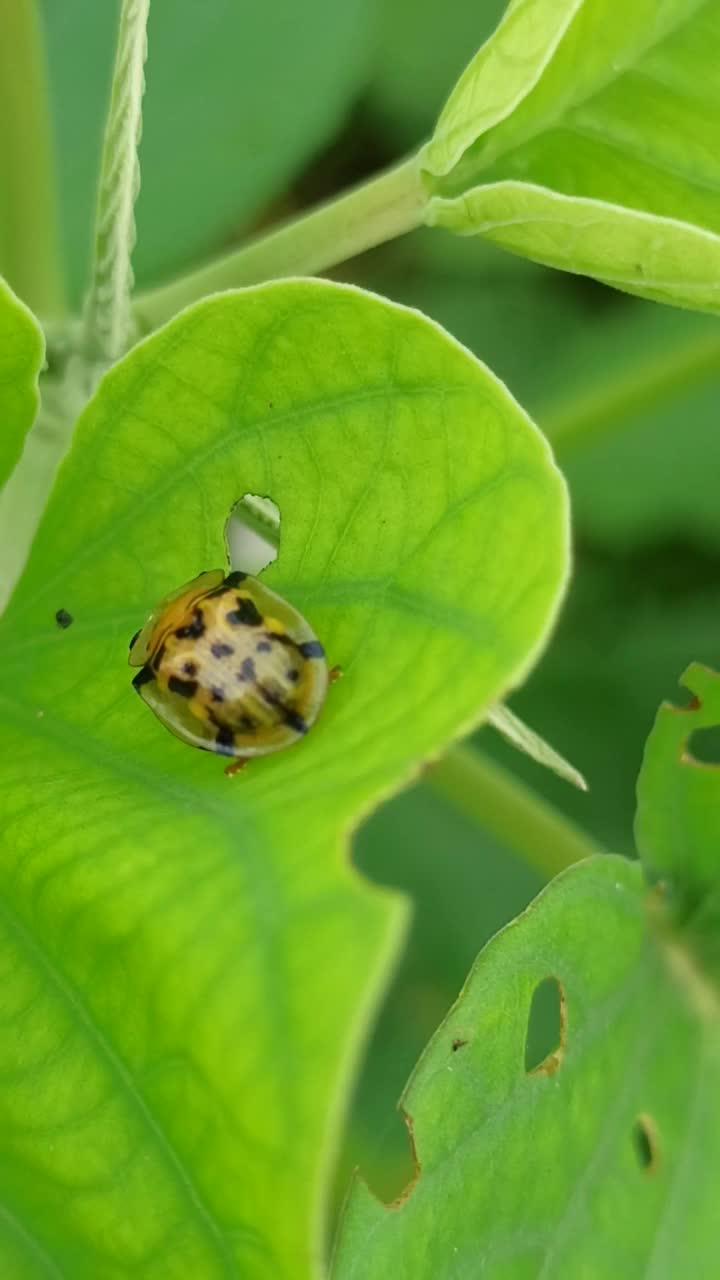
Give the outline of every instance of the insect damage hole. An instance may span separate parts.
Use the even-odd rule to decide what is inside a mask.
[[[695,730],[691,735],[686,748],[685,758],[688,763],[694,763],[717,768],[720,764],[720,724]]]
[[[554,1074],[561,1065],[565,1049],[566,1035],[566,1000],[564,988],[556,977],[548,977],[540,982],[533,992],[529,1013],[525,1049],[525,1069],[528,1074]]]
[[[656,1170],[658,1162],[658,1140],[657,1129],[651,1116],[646,1113],[642,1113],[637,1117],[632,1130],[632,1141],[636,1157],[641,1170],[650,1175]]]
[[[280,512],[274,501],[268,497],[248,493],[243,496],[232,510],[226,526],[226,540],[231,568],[256,576],[277,559],[280,539]]]

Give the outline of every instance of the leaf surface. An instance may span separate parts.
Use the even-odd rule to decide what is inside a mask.
[[[716,1102],[720,1073],[717,1000],[705,994],[681,947],[672,954],[651,926],[640,867],[610,854],[579,864],[554,881],[525,913],[494,938],[482,952],[460,998],[422,1056],[403,1098],[418,1164],[417,1178],[393,1206],[382,1205],[360,1181],[351,1193],[335,1259],[333,1280],[372,1280],[392,1274],[404,1279],[485,1277],[521,1280],[590,1274],[597,1280],[624,1275],[666,1277],[713,1274],[718,1265],[714,1172],[720,1150],[720,1117]],[[548,979],[562,988],[562,1025],[545,1060],[527,1072],[525,1058],[534,992]]]
[[[367,886],[346,865],[342,842],[358,819],[518,680],[547,634],[568,569],[565,489],[544,442],[501,384],[448,336],[422,317],[354,289],[315,282],[287,282],[219,296],[185,312],[108,373],[79,422],[25,573],[2,624],[4,757],[0,926],[5,1034],[0,1040],[0,1188],[25,1237],[76,1280],[126,1276],[303,1277],[319,1265],[323,1190],[342,1104],[362,1031],[397,941],[403,914],[399,898]],[[280,556],[264,578],[303,610],[344,673],[317,725],[300,747],[256,762],[231,782],[215,756],[191,750],[169,735],[132,693],[127,642],[157,600],[201,570],[224,564],[223,525],[234,503],[246,491],[275,499],[282,515]],[[61,606],[74,618],[64,632],[53,621]],[[37,1275],[28,1244],[22,1277]]]

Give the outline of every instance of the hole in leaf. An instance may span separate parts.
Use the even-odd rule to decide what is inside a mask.
[[[525,1069],[527,1073],[552,1075],[560,1067],[565,1048],[566,1018],[564,989],[556,977],[549,977],[540,982],[533,993],[529,1014],[525,1050]]]
[[[689,740],[686,751],[686,758],[689,763],[697,763],[716,767],[720,766],[720,724],[695,730]]]
[[[226,526],[226,539],[231,567],[256,576],[278,557],[280,536],[280,511],[270,497],[251,494],[245,494],[232,510]]]
[[[658,1155],[657,1129],[652,1118],[647,1113],[641,1113],[637,1118],[633,1126],[632,1138],[636,1156],[641,1169],[648,1174],[653,1173],[657,1167]]]

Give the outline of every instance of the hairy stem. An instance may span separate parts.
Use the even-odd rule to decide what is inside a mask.
[[[34,0],[0,0],[0,168],[3,192],[0,201],[0,270],[17,294],[37,315],[56,318],[63,310],[62,278],[59,259],[56,196],[46,95],[45,68],[38,20]]]
[[[417,157],[413,157],[364,184],[252,241],[238,250],[177,281],[139,296],[133,309],[141,330],[146,333],[167,321],[182,308],[214,292],[290,276],[318,274],[372,247],[412,230],[421,224],[425,200],[420,180]]]
[[[130,346],[132,334],[130,303],[133,281],[131,257],[135,241],[134,207],[139,188],[138,147],[141,133],[146,49],[146,29],[150,0],[123,0],[108,116],[105,131],[98,191],[91,279],[85,310],[81,349],[86,362],[100,371],[120,358]]]
[[[598,846],[577,827],[505,770],[474,748],[462,745],[450,749],[442,760],[427,771],[426,780],[430,786],[467,816],[489,831],[548,879],[572,864],[599,852]]]

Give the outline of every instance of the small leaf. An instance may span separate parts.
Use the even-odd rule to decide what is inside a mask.
[[[713,70],[720,55],[720,14],[711,0],[637,0],[630,6],[619,0],[518,0],[459,81],[422,156],[430,197],[426,221],[466,234],[480,233],[516,252],[552,266],[594,276],[617,287],[652,299],[710,311],[720,311],[720,218],[715,192],[720,181],[720,86]]]
[[[548,1280],[553,1276],[592,1275],[593,1280],[615,1280],[619,1276],[715,1275],[720,1264],[716,1225],[716,1173],[720,1152],[720,1042],[717,994],[708,990],[679,943],[670,944],[652,928],[640,867],[616,856],[591,858],[560,876],[520,918],[497,935],[482,952],[457,1003],[423,1054],[402,1100],[418,1169],[404,1195],[390,1207],[379,1203],[361,1181],[352,1188],[336,1252],[332,1280],[432,1280],[443,1275],[458,1280]],[[560,998],[538,1062],[534,1003],[551,979]]]
[[[648,739],[638,784],[638,805],[635,830],[638,848],[649,871],[665,880],[671,906],[692,932],[702,930],[703,935],[717,935],[720,918],[720,763],[706,763],[696,756],[693,736],[720,725],[720,677],[708,668],[694,663],[681,678],[692,697],[688,706],[662,705]]]
[[[0,279],[0,489],[4,485],[20,455],[24,439],[34,420],[39,406],[38,377],[44,361],[45,349],[43,335],[35,318],[25,305],[18,299],[6,283]]]
[[[0,946],[6,1031],[0,1039],[0,1162],[3,1188],[23,1231],[75,1280],[144,1269],[149,1276],[301,1278],[317,1271],[328,1155],[363,1028],[399,939],[401,901],[362,882],[344,862],[342,842],[361,816],[475,721],[531,663],[549,630],[568,570],[565,487],[542,438],[499,382],[443,331],[419,315],[348,287],[297,280],[221,295],[187,310],[108,373],[81,418],[26,569],[2,623],[1,711],[5,767],[0,799]],[[224,521],[244,493],[274,498],[281,514],[280,556],[263,578],[304,611],[344,674],[306,741],[228,781],[217,757],[189,749],[165,731],[130,689],[127,643],[152,605],[199,571],[224,564]],[[60,607],[74,618],[64,631],[55,622]]]
[[[581,773],[563,757],[548,743],[503,704],[499,704],[488,711],[487,720],[509,743],[544,767],[549,769],[580,790],[587,791],[587,783]]]

